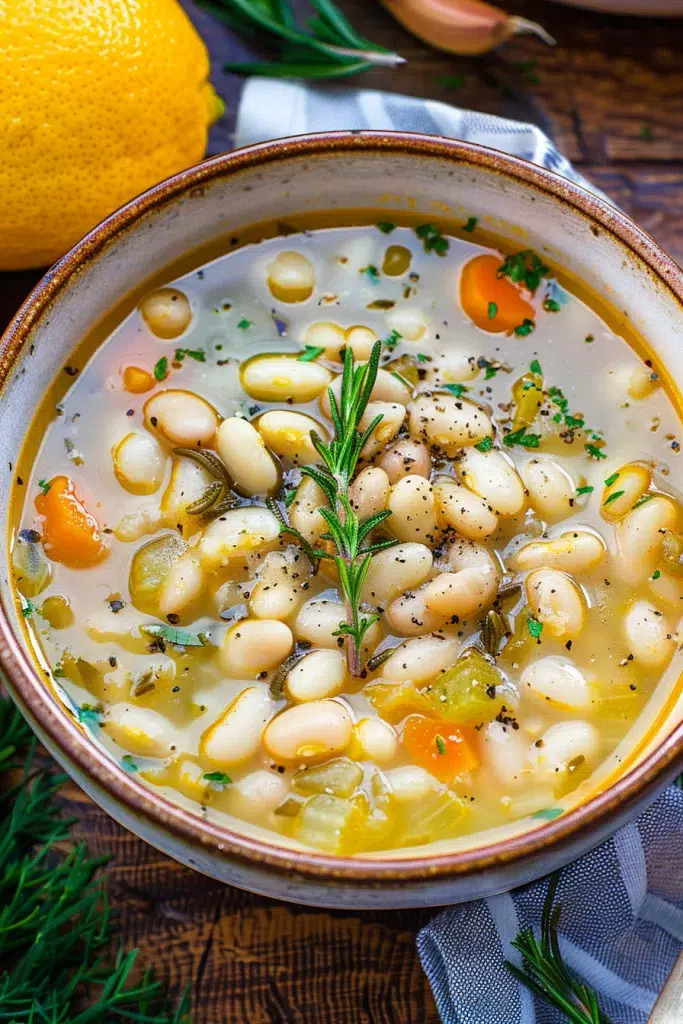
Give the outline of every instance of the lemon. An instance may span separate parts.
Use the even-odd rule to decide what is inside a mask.
[[[177,0],[4,0],[0,5],[0,122],[4,131],[0,165],[0,270],[46,266],[56,260],[87,231],[124,202],[160,180],[200,160],[205,151],[209,124],[220,116],[223,104],[208,81],[209,63],[206,48]]]

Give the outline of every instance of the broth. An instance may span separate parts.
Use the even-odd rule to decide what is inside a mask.
[[[83,364],[64,367],[72,382],[56,408],[41,410],[44,432],[24,486],[12,542],[16,584],[26,624],[61,696],[86,729],[129,771],[213,816],[231,815],[328,852],[346,854],[413,846],[482,831],[522,819],[552,820],[584,795],[594,774],[629,734],[676,653],[683,586],[678,418],[654,367],[531,252],[500,254],[472,222],[460,238],[431,226],[386,224],[307,230],[236,249],[145,297]],[[325,498],[324,455],[335,435],[328,385],[345,417],[340,378],[372,360],[373,347],[380,367],[360,429],[372,428],[349,480],[338,471]],[[353,521],[378,516],[362,547],[373,546],[360,599],[346,598],[334,560],[344,545],[318,508],[331,509],[346,540]]]

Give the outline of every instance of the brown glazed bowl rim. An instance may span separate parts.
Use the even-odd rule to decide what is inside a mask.
[[[683,723],[679,724],[648,756],[605,789],[562,816],[531,831],[472,849],[395,858],[381,855],[371,859],[340,857],[290,848],[207,821],[152,790],[113,762],[60,708],[44,684],[23,645],[11,630],[6,609],[0,608],[0,660],[15,693],[56,748],[92,782],[129,811],[205,854],[273,869],[296,877],[361,883],[381,889],[382,885],[480,873],[485,869],[530,859],[574,838],[581,841],[607,819],[655,789],[659,776],[672,775],[683,754]],[[75,273],[144,215],[178,197],[222,177],[256,169],[284,158],[371,153],[435,158],[490,170],[547,195],[573,210],[575,215],[610,232],[630,255],[639,258],[654,276],[683,303],[683,272],[659,246],[625,214],[570,181],[529,162],[486,147],[440,137],[396,132],[349,131],[323,133],[263,143],[213,157],[156,185],[110,215],[79,242],[46,273],[19,310],[0,341],[0,387],[31,332]]]

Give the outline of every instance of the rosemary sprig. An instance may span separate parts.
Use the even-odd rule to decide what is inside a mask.
[[[599,1007],[597,996],[594,990],[573,978],[563,960],[557,935],[557,930],[562,904],[555,904],[555,896],[560,877],[558,872],[551,877],[543,909],[540,941],[537,940],[531,928],[521,931],[512,944],[522,955],[524,962],[524,971],[506,960],[506,966],[520,982],[545,1001],[563,1013],[571,1024],[611,1024],[610,1020]]]
[[[362,671],[362,642],[367,631],[378,618],[376,614],[366,615],[361,612],[362,589],[369,567],[372,554],[396,543],[392,538],[368,544],[370,533],[392,514],[387,509],[360,520],[348,497],[348,489],[356,470],[361,451],[382,419],[380,414],[362,431],[360,426],[376,380],[381,352],[381,341],[376,341],[367,364],[356,366],[351,347],[345,349],[341,391],[339,401],[330,387],[328,391],[335,436],[330,442],[324,442],[315,430],[311,430],[311,439],[322,460],[322,466],[306,466],[300,471],[316,482],[326,497],[329,506],[319,508],[329,530],[320,538],[332,542],[336,554],[320,553],[333,558],[337,567],[347,615],[335,635],[347,638],[346,649],[349,672],[358,677]]]
[[[323,79],[349,76],[376,66],[396,66],[405,62],[402,57],[361,37],[353,28],[348,20],[331,0],[309,0],[317,15],[308,21],[308,32],[298,25],[289,0],[198,0],[199,4],[231,28],[261,43],[266,42],[278,51],[280,60],[264,62],[231,62],[224,65],[226,71],[270,76]]]

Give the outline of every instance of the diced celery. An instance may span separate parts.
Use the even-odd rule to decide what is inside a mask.
[[[367,819],[367,806],[360,801],[339,798],[328,794],[318,794],[307,800],[299,815],[295,836],[303,843],[331,853],[340,854],[350,854],[358,851],[363,845],[363,834]]]
[[[397,837],[397,845],[407,846],[418,845],[452,837],[460,832],[466,811],[463,801],[448,789],[434,791],[419,799],[400,805],[401,820]]]
[[[298,792],[307,795],[324,793],[343,798],[352,796],[363,779],[363,769],[356,763],[346,758],[336,758],[319,765],[305,768],[296,772],[292,779],[293,788]]]
[[[44,590],[50,581],[51,571],[50,565],[40,544],[20,535],[16,539],[12,552],[12,564],[17,588],[22,595],[27,598],[34,597]],[[34,534],[38,536],[34,531],[21,531],[27,535]]]
[[[280,817],[289,818],[296,818],[301,811],[305,804],[305,799],[301,796],[290,793],[284,799],[275,809],[274,814]]]
[[[419,363],[415,356],[410,354],[407,354],[389,361],[383,368],[389,372],[397,373],[414,387],[419,383]]]
[[[392,723],[398,723],[409,714],[414,712],[431,713],[431,702],[427,695],[417,690],[412,682],[376,682],[368,683],[363,692],[366,697],[381,717]]]
[[[491,721],[499,714],[505,704],[509,705],[514,695],[502,672],[482,654],[475,650],[470,650],[459,658],[454,665],[441,675],[425,692],[429,699],[432,712],[445,721],[459,724],[474,725]]]
[[[136,552],[131,565],[129,585],[133,603],[138,610],[154,615],[158,614],[157,602],[165,579],[171,567],[187,548],[187,543],[175,534],[167,534],[142,546]]]
[[[515,413],[513,423],[513,430],[530,427],[535,421],[544,402],[543,379],[541,375],[528,371],[512,385],[512,393],[515,406]]]

